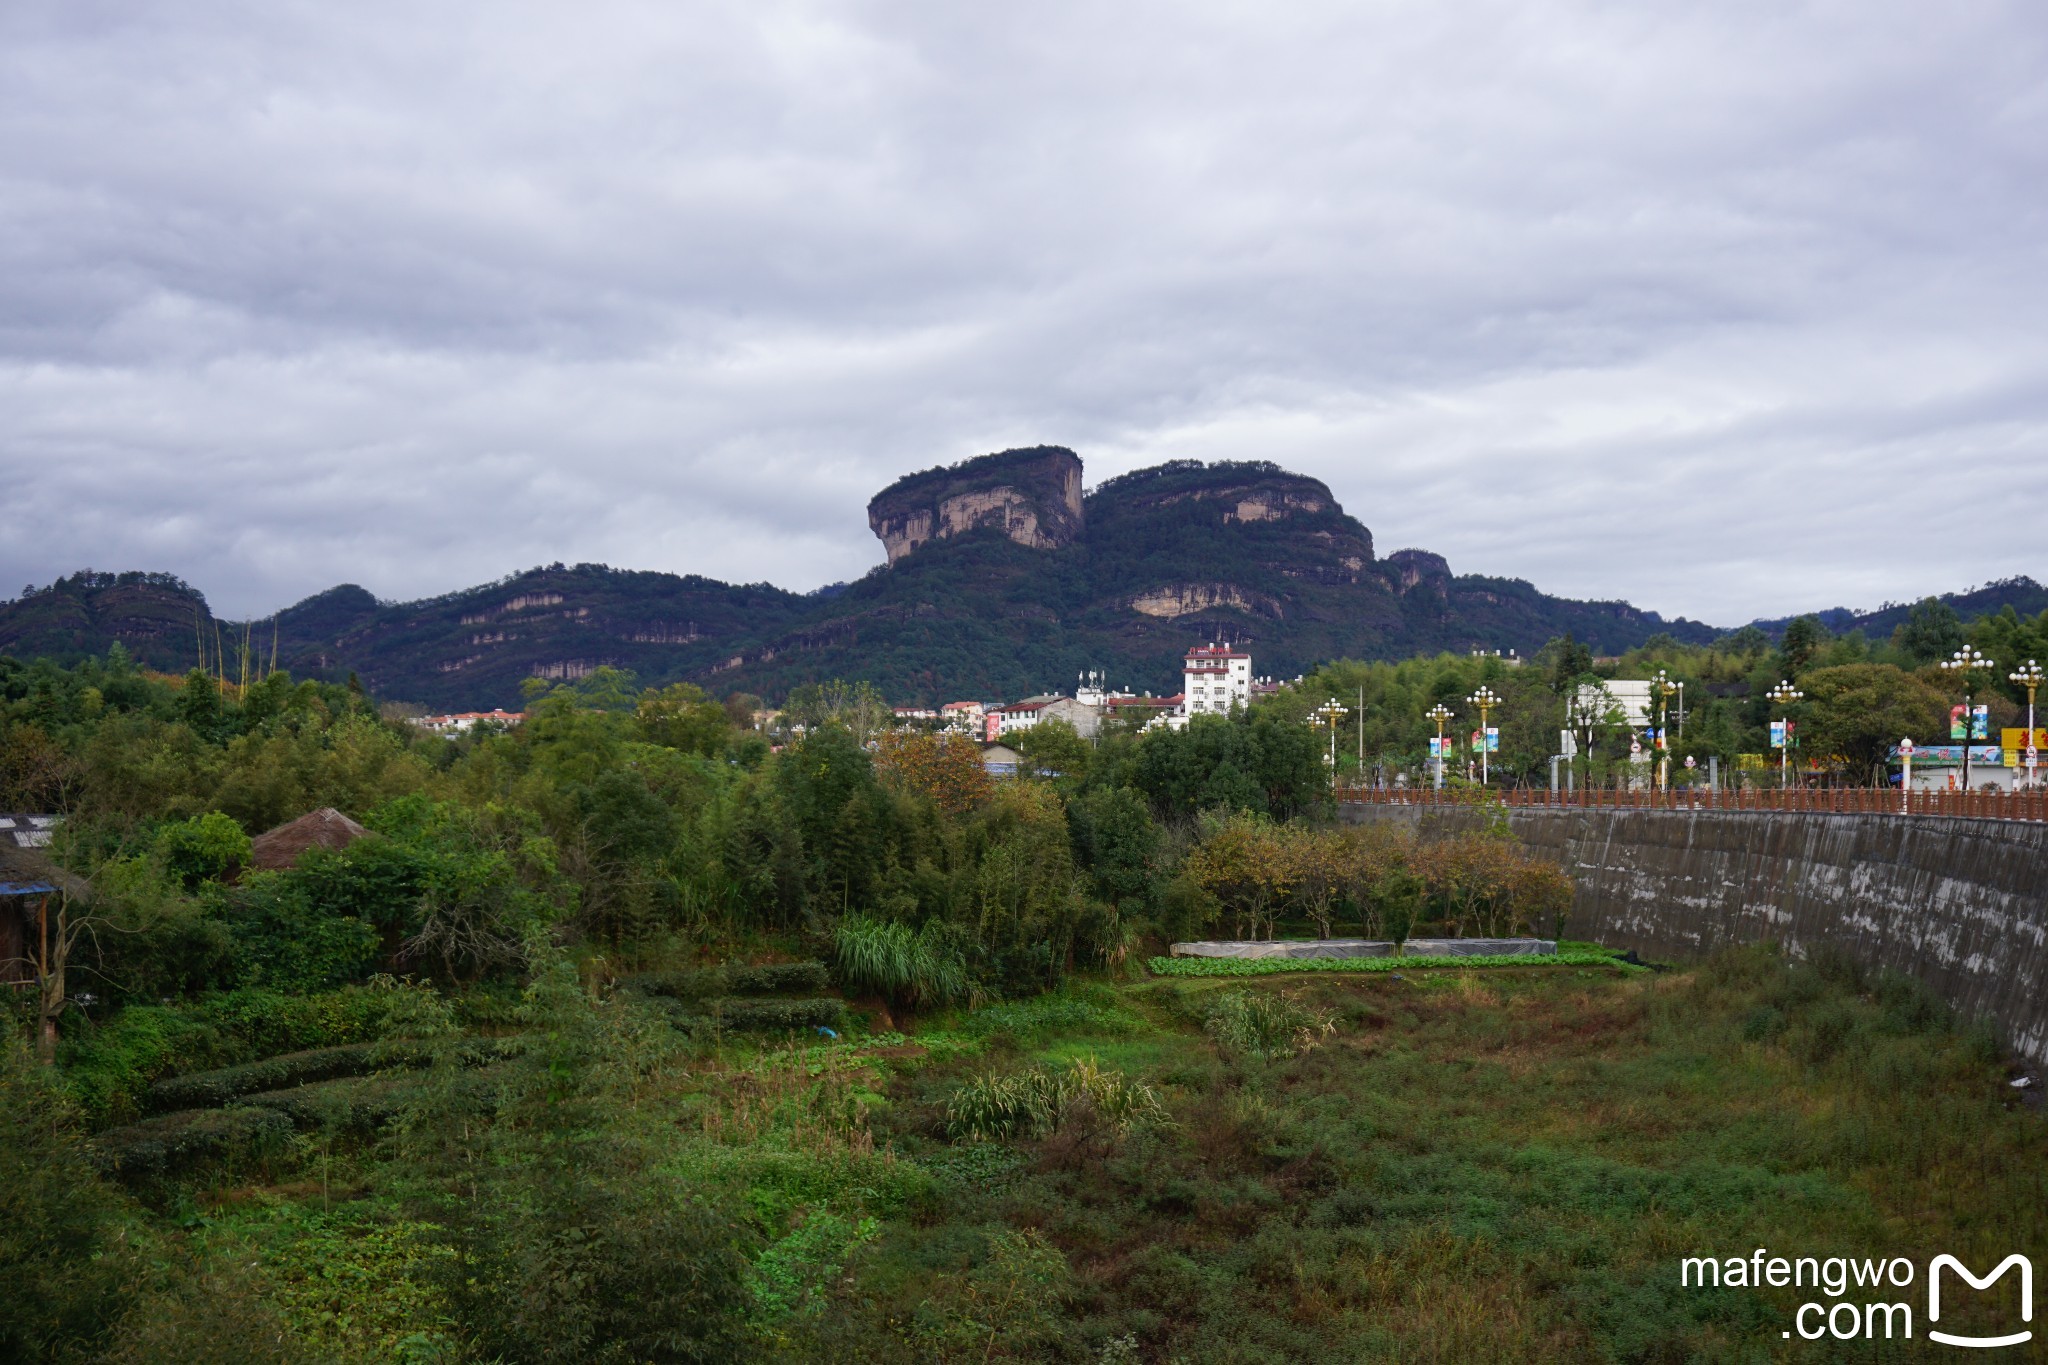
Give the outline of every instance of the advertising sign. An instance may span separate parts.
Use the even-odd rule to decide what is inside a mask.
[[[1915,766],[1960,766],[1963,760],[1964,745],[1916,745],[1911,752]],[[1998,745],[1971,745],[1969,749],[1972,765],[1997,766],[2004,762],[2004,752]],[[1891,746],[1889,753],[1891,761],[1895,763],[1901,759],[1900,746]]]
[[[2000,730],[2001,747],[2004,754],[2005,766],[2012,767],[2022,766],[2027,762],[2026,751],[2029,746],[2029,732],[2024,728],[2005,727]],[[2037,750],[2048,749],[2048,727],[2032,731],[2032,747]]]
[[[1499,751],[1499,727],[1487,727],[1485,731],[1485,750],[1490,753]]]
[[[998,740],[1001,729],[1001,718],[999,714],[991,713],[985,717],[985,733],[986,741],[992,743]]]
[[[1770,746],[1775,749],[1782,749],[1786,747],[1786,738],[1787,722],[1780,720],[1772,720],[1770,724]]]
[[[1444,752],[1446,741],[1441,737],[1431,736],[1429,740],[1429,754],[1431,758],[1440,759],[1445,756]]]
[[[1965,734],[1965,708],[1960,705],[1950,707],[1950,738],[1960,740],[1965,738],[1978,739],[1988,738],[1988,706],[1977,706],[1971,709],[1969,720],[1969,733]]]

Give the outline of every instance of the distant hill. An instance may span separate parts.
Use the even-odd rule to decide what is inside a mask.
[[[575,678],[605,663],[635,671],[647,683],[692,679],[721,694],[744,689],[775,698],[803,681],[866,677],[897,702],[1009,697],[1070,685],[1083,669],[1107,669],[1113,684],[1163,693],[1178,690],[1178,660],[1189,643],[1228,639],[1250,648],[1260,673],[1289,677],[1332,657],[1394,658],[1439,650],[1533,650],[1568,631],[1600,654],[1618,654],[1658,633],[1704,643],[1721,632],[1628,605],[1548,597],[1523,580],[1455,574],[1440,556],[1414,548],[1378,556],[1369,530],[1340,506],[1326,485],[1267,463],[1178,461],[1121,476],[1083,493],[1080,457],[1057,446],[990,455],[899,479],[869,504],[870,521],[891,559],[859,580],[809,593],[592,564],[548,565],[435,599],[394,604],[342,584],[255,624],[216,620],[199,591],[167,574],[81,572],[0,606],[0,653],[68,659],[104,652],[116,639],[148,666],[177,672],[236,651],[245,631],[257,667],[276,661],[297,675],[343,679],[353,672],[376,696],[454,710],[517,704],[524,677]],[[2048,592],[2024,578],[1947,598],[1966,619],[2009,603],[2030,614],[2048,607]],[[1887,635],[1906,607],[1833,617]]]
[[[1949,605],[1964,622],[1996,613],[2009,605],[2023,618],[2035,616],[2048,608],[2048,590],[2031,578],[2023,575],[1992,582],[1965,592],[1939,595],[1938,600]],[[1904,622],[1915,603],[1887,603],[1870,612],[1838,607],[1810,613],[1835,635],[1861,630],[1870,639],[1889,639],[1893,631]],[[1780,636],[1795,616],[1757,620],[1753,624],[1774,637]]]

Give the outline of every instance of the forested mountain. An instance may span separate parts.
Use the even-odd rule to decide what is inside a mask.
[[[891,558],[857,582],[814,593],[594,565],[547,565],[441,598],[393,604],[344,584],[254,623],[216,620],[199,592],[168,574],[82,572],[0,606],[0,653],[75,660],[120,641],[140,663],[178,672],[202,662],[235,677],[245,648],[254,674],[276,663],[298,676],[341,680],[353,673],[375,695],[445,709],[516,705],[524,677],[574,678],[605,664],[631,669],[649,683],[689,678],[723,694],[742,689],[775,698],[796,684],[836,677],[871,679],[897,702],[1017,696],[1067,685],[1084,669],[1106,669],[1114,683],[1140,690],[1176,691],[1178,657],[1189,643],[1225,638],[1250,647],[1261,673],[1287,677],[1332,657],[1393,658],[1442,649],[1533,650],[1567,631],[1599,653],[1619,653],[1662,631],[1686,643],[1712,639],[1714,628],[1613,603],[1552,598],[1522,580],[1455,574],[1441,557],[1418,549],[1377,556],[1369,530],[1341,508],[1326,485],[1267,463],[1177,461],[1112,479],[1083,496],[1079,456],[1056,446],[989,455],[898,479],[869,505],[870,522]],[[1967,618],[2039,587],[2025,579],[1954,600]]]
[[[1966,621],[1998,613],[2009,605],[2020,618],[2031,617],[2048,610],[2048,590],[2032,578],[2022,575],[1989,583],[1962,593],[1946,594],[1937,599],[1953,610],[1959,620]],[[1889,638],[1894,630],[1907,621],[1915,603],[1886,603],[1869,612],[1839,606],[1812,614],[1830,631],[1838,635],[1860,630],[1871,639]],[[1753,623],[1773,636],[1780,635],[1793,618],[1763,619]]]

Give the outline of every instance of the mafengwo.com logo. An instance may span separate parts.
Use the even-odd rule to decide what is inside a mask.
[[[2024,1254],[2011,1254],[1981,1275],[1959,1258],[1946,1253],[1933,1256],[1923,1270],[1908,1258],[1782,1257],[1759,1248],[1748,1258],[1691,1257],[1680,1260],[1681,1286],[1688,1289],[1812,1288],[1817,1296],[1799,1305],[1782,1337],[1817,1341],[1830,1338],[1840,1341],[1915,1339],[1919,1327],[1929,1341],[1952,1347],[1989,1349],[2016,1346],[2033,1340],[2033,1264]],[[2007,1309],[2004,1331],[1963,1333],[1941,1330],[1945,1291],[1952,1311],[1963,1289],[1992,1292],[2009,1272],[2017,1272],[2018,1302]],[[1924,1306],[1924,1318],[1916,1320],[1915,1304]]]

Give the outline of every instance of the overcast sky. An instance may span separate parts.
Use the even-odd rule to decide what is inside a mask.
[[[1266,458],[1325,480],[1385,551],[1421,545],[1475,571],[1725,624],[1831,605],[1869,606],[2048,568],[2048,10],[2038,2],[1651,3],[823,4],[6,0],[0,34],[0,597],[83,566],[176,571],[227,614],[261,614],[343,580],[414,599],[560,558],[813,588],[880,562],[864,502],[896,474],[1016,444],[1063,443],[1082,453],[1090,482],[1167,458]]]

